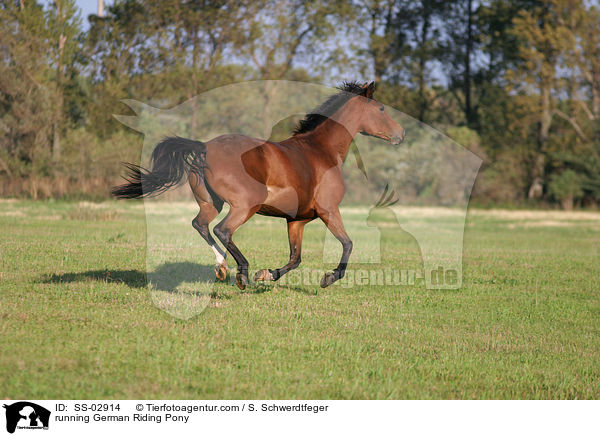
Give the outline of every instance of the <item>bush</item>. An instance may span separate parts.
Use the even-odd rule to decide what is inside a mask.
[[[568,169],[559,174],[553,174],[550,178],[548,186],[548,190],[552,197],[561,203],[562,207],[566,210],[571,210],[575,201],[581,198],[583,195],[582,183],[581,176],[574,171],[569,169]]]

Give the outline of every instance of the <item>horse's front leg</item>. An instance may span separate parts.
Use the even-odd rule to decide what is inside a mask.
[[[331,232],[340,242],[342,244],[343,250],[340,262],[333,272],[326,272],[321,281],[320,285],[323,289],[336,281],[344,277],[348,261],[352,250],[353,244],[346,232],[343,223],[338,206],[326,210],[318,211],[319,218],[324,222],[327,227]]]
[[[291,270],[297,268],[301,261],[301,251],[304,226],[312,219],[304,220],[292,220],[288,219],[288,235],[290,250],[290,255],[289,262],[283,267],[276,269],[262,269],[257,272],[254,278],[254,281],[277,280]]]

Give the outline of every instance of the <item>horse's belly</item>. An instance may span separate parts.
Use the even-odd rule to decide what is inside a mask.
[[[267,186],[267,195],[258,213],[263,215],[287,217],[294,218],[299,217],[306,214],[306,208],[301,204],[301,200],[298,195],[295,189],[291,187],[279,187]]]

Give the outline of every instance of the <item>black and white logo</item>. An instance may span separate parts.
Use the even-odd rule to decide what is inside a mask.
[[[45,408],[30,402],[22,401],[7,405],[2,405],[6,410],[6,430],[10,433],[14,433],[16,429],[48,429],[51,412]]]

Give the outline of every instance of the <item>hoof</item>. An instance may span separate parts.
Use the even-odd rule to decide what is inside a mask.
[[[257,271],[257,272],[254,277],[254,281],[272,281],[273,277],[271,273],[268,269],[264,269]]]
[[[325,288],[327,287],[336,281],[335,275],[331,272],[327,272],[323,277],[320,283],[321,288]]]
[[[246,286],[248,283],[248,279],[246,275],[239,273],[237,273],[236,276],[236,283],[238,287],[240,290],[244,290]]]
[[[215,272],[216,278],[217,280],[222,282],[226,280],[227,275],[228,271],[226,262],[224,260],[224,262],[220,264],[215,266]]]

